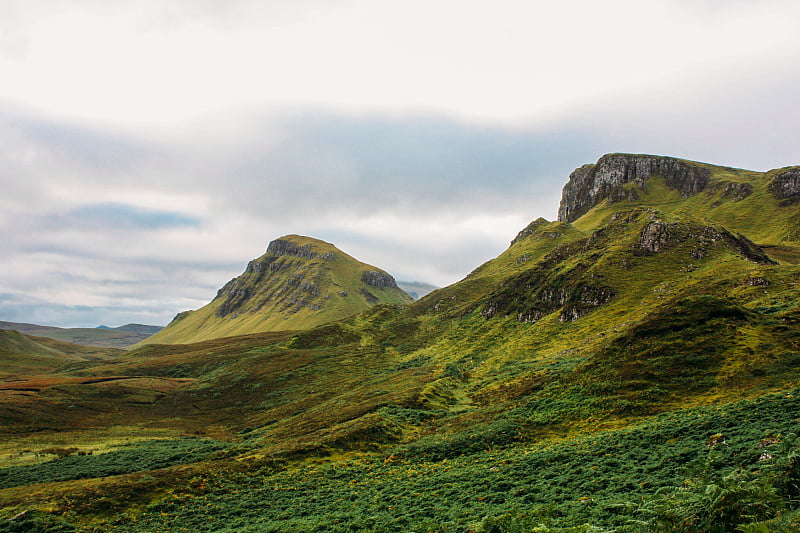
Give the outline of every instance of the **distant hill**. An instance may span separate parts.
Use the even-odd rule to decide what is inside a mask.
[[[24,334],[16,330],[0,330],[0,379],[5,379],[12,375],[22,373],[32,373],[51,372],[59,369],[70,363],[78,361],[102,361],[126,353],[121,349],[102,347],[95,347],[73,344],[45,337],[38,337]]]
[[[129,324],[115,328],[104,327],[92,328],[64,328],[23,323],[0,321],[0,330],[15,330],[25,334],[46,337],[70,343],[91,346],[125,348],[143,340],[162,329],[162,327],[137,324]]]
[[[271,242],[264,255],[250,262],[242,275],[228,282],[211,302],[199,310],[179,313],[164,330],[147,339],[145,343],[180,343],[195,342],[235,335],[285,330],[304,330],[350,316],[378,304],[409,304],[412,298],[398,287],[393,277],[379,268],[360,262],[329,243],[309,237],[289,235]]]

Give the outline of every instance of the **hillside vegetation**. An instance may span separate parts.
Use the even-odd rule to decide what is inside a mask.
[[[302,331],[276,331],[172,345],[150,344],[116,357],[18,374],[1,387],[3,439],[0,445],[0,531],[292,531],[540,532],[555,531],[796,531],[800,526],[800,448],[797,441],[800,388],[800,201],[798,167],[760,173],[654,156],[612,154],[574,172],[565,188],[560,221],[536,220],[518,234],[507,250],[460,281],[412,303],[378,304],[355,315]],[[238,297],[230,284],[222,290],[216,310]]]
[[[411,297],[397,286],[395,280],[386,272],[356,260],[330,244],[313,238],[290,235],[271,242],[264,255],[250,262],[243,274],[227,283],[210,303],[198,310],[180,313],[165,329],[143,342],[150,344],[159,343],[177,344],[259,332],[289,330],[303,330],[348,317],[379,303],[394,304],[411,303]]]
[[[0,330],[13,330],[28,335],[48,338],[68,343],[111,348],[125,348],[143,340],[161,329],[161,327],[136,324],[129,324],[114,328],[103,327],[93,328],[63,328],[33,324],[0,321]]]

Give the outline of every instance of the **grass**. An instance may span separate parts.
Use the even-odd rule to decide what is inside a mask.
[[[797,429],[798,390],[792,389],[756,400],[673,412],[621,430],[603,431],[566,441],[552,440],[526,444],[514,440],[466,450],[432,439],[411,447],[403,445],[385,450],[382,454],[350,454],[325,460],[308,460],[290,463],[278,471],[270,468],[251,473],[208,473],[162,500],[128,516],[116,516],[101,527],[110,531],[185,531],[196,529],[227,531],[462,531],[483,521],[485,516],[526,516],[551,528],[576,527],[587,523],[602,527],[618,527],[641,517],[640,508],[660,490],[672,489],[688,479],[699,478],[712,467],[720,476],[739,468],[758,469],[764,449],[775,452],[777,445],[761,446],[766,438],[779,442]],[[709,446],[710,439],[721,436],[723,444]]]
[[[104,453],[95,453],[75,448],[46,448],[39,453],[54,453],[61,457],[40,463],[0,468],[0,489],[32,484],[89,478],[96,478],[142,471],[148,471],[175,465],[198,462],[212,454],[228,447],[228,443],[194,437],[187,437],[179,439],[164,439],[144,441],[126,445]]]
[[[355,259],[328,243],[307,237],[292,235],[280,238],[297,246],[307,246],[317,257],[275,256],[269,253],[253,261],[250,265],[268,263],[263,272],[248,269],[232,282],[237,288],[231,290],[239,296],[220,295],[201,309],[181,314],[162,331],[147,339],[144,343],[191,343],[223,337],[271,331],[304,330],[345,318],[367,309],[376,303],[395,304],[408,304],[413,300],[403,291],[395,287],[376,287],[365,284],[360,277],[368,271],[383,271]],[[234,306],[231,312],[223,313],[223,306]],[[326,254],[332,254],[333,259],[325,258]]]
[[[5,471],[21,481],[50,481],[0,490],[3,517],[30,508],[32,521],[65,520],[78,530],[159,531],[201,530],[262,531],[509,531],[641,527],[674,520],[667,510],[674,501],[685,519],[701,524],[704,490],[712,485],[733,491],[726,475],[741,478],[748,491],[731,495],[741,506],[729,527],[755,520],[792,521],[794,500],[778,495],[776,467],[759,472],[762,440],[779,434],[786,453],[796,428],[800,373],[800,267],[792,259],[796,244],[790,237],[796,206],[778,206],[764,195],[765,175],[714,166],[710,190],[682,199],[658,178],[651,179],[637,202],[599,205],[573,224],[535,220],[503,254],[473,271],[464,281],[434,292],[412,305],[377,305],[341,320],[309,329],[243,335],[188,344],[143,346],[118,356],[93,359],[83,355],[60,366],[31,368],[0,387],[1,450],[9,450]],[[104,427],[123,427],[150,437],[126,447],[99,437]],[[33,451],[54,448],[99,452],[49,461],[14,451],[21,446]],[[7,353],[49,356],[52,346],[26,344]],[[743,198],[728,193],[728,182],[750,183],[751,193]],[[169,442],[186,447],[188,465],[174,460]],[[735,232],[766,244],[773,263]],[[339,274],[352,278],[359,265],[349,262]],[[713,436],[724,435],[725,447],[708,446]],[[774,209],[768,223],[751,217]],[[658,247],[643,243],[646,235],[656,235]]]

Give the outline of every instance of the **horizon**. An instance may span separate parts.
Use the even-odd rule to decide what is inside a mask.
[[[613,152],[654,154],[761,171],[800,163],[795,134],[800,112],[793,104],[800,85],[795,59],[800,51],[800,35],[795,31],[800,5],[787,0],[748,1],[616,0],[601,5],[584,0],[558,5],[536,1],[407,3],[305,0],[290,4],[242,0],[221,4],[138,0],[115,6],[84,0],[56,8],[42,0],[9,0],[0,28],[0,63],[7,78],[0,90],[0,183],[0,223],[5,277],[0,283],[0,320],[66,327],[95,327],[99,324],[166,324],[180,311],[200,308],[276,236],[297,233],[329,241],[359,260],[390,272],[397,279],[448,286],[502,251],[520,230],[537,217],[555,220],[561,190],[572,170]]]

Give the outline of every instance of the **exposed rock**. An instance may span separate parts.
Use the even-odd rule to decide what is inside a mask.
[[[719,228],[711,226],[693,226],[685,224],[675,223],[668,224],[654,219],[641,230],[636,248],[649,253],[656,253],[660,252],[673,243],[692,242],[691,257],[697,260],[703,259],[712,247],[719,245],[728,245],[745,258],[757,263],[776,264],[762,249],[744,236],[740,234],[735,235],[724,228]]]
[[[769,286],[771,282],[767,279],[762,277],[753,277],[746,280],[746,285],[751,286],[758,287],[762,287]]]
[[[362,273],[361,281],[370,286],[378,288],[397,288],[396,282],[392,276],[386,273],[374,270]]]
[[[647,224],[640,233],[638,244],[639,248],[646,251],[655,253],[661,251],[670,238],[669,229],[669,225],[658,221],[654,221]]]
[[[192,313],[192,310],[188,310],[177,313],[173,319],[172,322],[176,322],[184,319]]]
[[[728,182],[724,184],[723,195],[726,198],[731,198],[736,201],[740,201],[744,199],[752,193],[753,187],[751,184],[744,182]]]
[[[544,239],[549,239],[553,240],[562,237],[564,233],[557,231],[538,231],[544,226],[551,223],[545,219],[541,217],[532,222],[525,228],[519,232],[515,238],[511,241],[510,246],[511,246],[535,234],[537,240]]]
[[[312,251],[310,244],[299,246],[289,241],[277,239],[269,243],[266,252],[268,255],[279,256],[292,256],[310,259],[316,258],[318,254]]]
[[[793,167],[774,176],[768,187],[769,192],[776,198],[783,201],[788,202],[800,201],[800,167]]]
[[[497,316],[512,316],[522,322],[534,323],[546,315],[560,310],[559,320],[563,322],[574,321],[611,300],[614,294],[610,287],[594,285],[578,280],[572,281],[569,276],[559,276],[548,279],[542,270],[537,269],[523,273],[509,281],[494,294],[490,298],[481,313],[486,318]]]
[[[596,164],[583,166],[573,171],[563,190],[558,217],[559,221],[573,222],[602,200],[613,202],[637,199],[636,191],[625,185],[632,184],[644,188],[648,179],[654,176],[661,176],[665,179],[666,185],[679,191],[682,196],[687,197],[704,190],[708,183],[710,172],[707,168],[675,158],[647,155],[610,154],[600,158]]]

